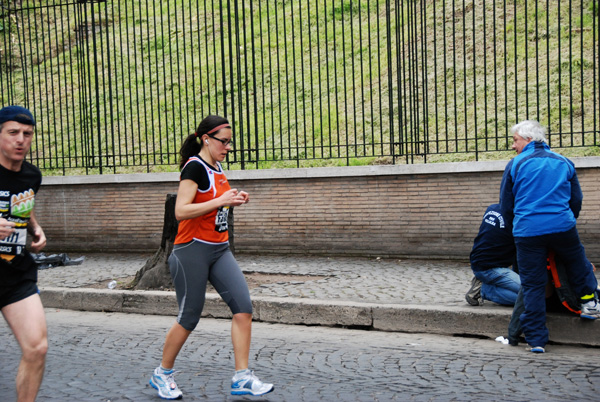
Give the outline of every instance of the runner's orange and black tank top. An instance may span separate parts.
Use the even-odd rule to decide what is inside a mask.
[[[229,206],[219,208],[199,217],[183,220],[179,222],[178,232],[173,244],[183,244],[195,240],[211,244],[220,244],[228,242],[227,218],[228,216]],[[182,172],[189,163],[200,163],[207,171],[209,182],[209,186],[207,190],[198,190],[194,198],[193,203],[203,203],[219,197],[231,188],[223,171],[221,165],[217,162],[218,171],[214,169],[197,156],[190,158],[183,167]]]

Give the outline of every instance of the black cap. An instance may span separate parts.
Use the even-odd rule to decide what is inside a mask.
[[[0,124],[10,121],[15,121],[24,124],[35,126],[36,122],[31,112],[27,109],[23,107],[19,106],[8,106],[0,109]]]

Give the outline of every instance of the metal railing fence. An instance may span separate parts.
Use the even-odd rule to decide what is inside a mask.
[[[96,0],[0,1],[0,100],[2,105],[23,104],[32,110],[39,121],[30,160],[51,174],[92,174],[176,170],[179,145],[206,114],[219,114],[229,118],[235,129],[234,147],[225,164],[234,169],[394,163],[420,163],[451,160],[477,160],[498,154],[510,156],[509,126],[523,119],[537,119],[547,126],[552,148],[597,147],[600,133],[599,68],[599,16],[597,0],[413,0],[409,1],[373,0],[266,0],[250,1],[228,0],[149,0],[127,1]]]

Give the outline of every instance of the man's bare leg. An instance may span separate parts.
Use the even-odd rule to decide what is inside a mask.
[[[39,390],[43,377],[45,365],[45,360],[48,347],[46,319],[41,300],[37,293],[24,299],[6,306],[2,308],[2,312],[22,350],[22,356],[16,377],[17,397],[18,402],[27,402],[34,401]]]

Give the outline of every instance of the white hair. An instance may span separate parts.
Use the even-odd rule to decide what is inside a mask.
[[[526,140],[530,139],[533,141],[546,143],[546,129],[538,122],[534,120],[525,120],[514,125],[510,130],[512,135],[516,134]]]

